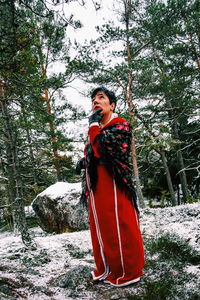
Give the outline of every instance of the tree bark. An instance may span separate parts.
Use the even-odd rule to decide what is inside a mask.
[[[139,203],[141,208],[144,208],[145,206],[144,200],[142,192],[140,180],[139,175],[138,165],[137,163],[136,148],[135,139],[133,135],[132,142],[132,158],[133,164],[134,174],[136,185],[136,189]]]
[[[37,185],[38,183],[36,168],[37,168],[36,159],[35,159],[33,150],[32,145],[32,140],[28,124],[27,119],[27,118],[23,104],[21,104],[22,112],[25,125],[25,129],[27,138],[29,153],[30,160],[33,172],[33,176],[34,184]]]
[[[130,122],[133,127],[134,123],[134,110],[133,95],[132,97],[133,91],[133,76],[131,70],[132,57],[131,50],[130,35],[129,31],[131,12],[131,2],[129,1],[124,0],[124,12],[125,16],[126,34],[126,49],[128,61],[128,67],[129,69],[127,81],[127,85],[126,89],[124,86],[124,91],[125,99],[128,105],[129,113],[130,117]],[[134,133],[133,132],[132,145],[132,159],[136,184],[136,190],[140,207],[144,208],[145,206],[144,200],[142,192],[140,180],[139,175],[138,164],[137,160],[136,147],[134,135]]]
[[[163,152],[162,150],[160,153],[163,164],[165,170],[167,181],[168,186],[171,198],[171,202],[174,207],[176,204],[176,199],[173,187],[173,184],[172,184],[170,172],[167,164],[167,160],[165,154],[164,150]]]
[[[53,155],[54,157],[53,162],[56,172],[58,181],[62,181],[63,179],[61,167],[60,162],[59,153],[58,155],[57,141],[57,137],[55,131],[55,127],[54,123],[50,118],[49,120],[49,124],[51,139]],[[48,90],[45,90],[45,97],[44,97],[46,101],[47,105],[47,112],[49,116],[51,117],[52,115],[51,105],[49,95]]]
[[[178,146],[177,154],[177,158],[179,169],[179,174],[181,185],[183,196],[183,202],[186,203],[188,202],[189,194],[187,180],[185,169],[184,162],[180,146]],[[180,140],[179,135],[178,124],[177,117],[173,112],[173,105],[171,101],[170,99],[168,104],[171,110],[170,117],[171,118],[173,118],[173,121],[171,127],[172,131],[172,135],[173,135],[175,139]]]
[[[161,157],[162,163],[163,161],[163,166],[165,170],[168,187],[170,194],[172,200],[171,201],[172,205],[176,205],[176,199],[174,190],[171,178],[171,175],[168,166],[166,157],[165,152],[163,149],[154,149]],[[137,110],[135,110],[138,118],[142,121],[143,124],[146,128],[150,134],[150,135],[152,138],[156,138],[155,134],[152,131],[149,127],[148,124],[139,113]]]
[[[55,130],[55,126],[53,121],[52,118],[52,111],[49,94],[49,92],[47,89],[44,91],[44,95],[42,98],[46,101],[47,107],[47,113],[49,116],[49,127],[50,131],[52,148],[53,156],[53,164],[56,171],[57,179],[58,181],[62,181],[63,179],[62,171],[61,169],[60,158],[58,153],[57,142],[57,138]],[[43,55],[42,50],[42,45],[38,46],[38,52],[40,59],[40,63],[42,72],[42,76],[45,80],[47,77],[47,67],[44,63]]]
[[[187,203],[189,198],[189,194],[187,180],[185,169],[184,162],[182,154],[180,147],[179,145],[178,147],[177,153],[177,157],[179,168],[179,175],[182,189],[183,197],[183,202],[186,203]],[[173,134],[174,132],[174,137],[179,140],[178,127],[177,121],[175,119],[174,122],[172,126]]]
[[[14,130],[14,127],[12,123],[12,119],[9,113],[7,105],[9,100],[5,98],[5,93],[2,86],[1,90],[0,99],[2,115],[3,116],[4,130],[6,137],[5,141],[6,149],[7,164],[6,166],[8,182],[9,196],[9,206],[11,210],[13,222],[14,232],[16,233],[20,233],[23,242],[26,246],[33,247],[34,245],[30,235],[28,229],[25,216],[23,193],[22,184],[20,175],[19,164],[19,159],[17,149],[17,134]]]

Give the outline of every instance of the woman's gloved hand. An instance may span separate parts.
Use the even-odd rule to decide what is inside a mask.
[[[76,169],[75,170],[77,175],[80,175],[81,174],[81,170],[86,168],[86,163],[85,158],[83,158],[79,160],[76,165]]]
[[[101,113],[102,109],[99,109],[93,113],[89,118],[89,125],[93,123],[97,122],[99,123],[102,119],[104,115]]]

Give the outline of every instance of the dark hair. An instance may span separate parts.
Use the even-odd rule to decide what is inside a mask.
[[[114,103],[116,107],[117,99],[114,93],[115,92],[113,92],[102,86],[103,87],[99,87],[92,91],[91,96],[92,100],[96,95],[97,93],[101,91],[105,93],[108,98],[109,98],[110,104]]]

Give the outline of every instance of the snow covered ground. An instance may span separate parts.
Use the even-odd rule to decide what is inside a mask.
[[[21,241],[20,237],[16,236],[11,232],[6,232],[0,233],[0,299],[28,299],[33,300],[37,299],[41,300],[46,299],[58,300],[73,299],[105,299],[154,299],[146,296],[148,286],[148,294],[150,285],[158,283],[160,287],[161,280],[169,279],[169,273],[176,287],[176,293],[168,297],[164,296],[156,299],[200,299],[200,294],[198,297],[199,288],[200,268],[198,264],[186,263],[181,270],[185,275],[187,279],[181,287],[180,280],[176,282],[181,275],[176,267],[172,270],[169,263],[158,259],[159,254],[150,255],[149,249],[146,249],[147,265],[144,276],[140,282],[129,287],[123,288],[116,288],[103,284],[98,284],[94,285],[88,276],[84,276],[84,270],[89,271],[94,267],[91,246],[90,235],[89,231],[85,231],[57,234],[48,234],[44,232],[38,227],[30,229],[37,245],[37,250],[29,250],[25,248]],[[200,250],[200,203],[184,205],[178,207],[159,209],[146,209],[141,212],[141,228],[143,235],[146,248],[146,243],[155,240],[166,233],[175,234],[186,241],[191,245],[193,249]],[[68,286],[64,286],[62,282],[66,275],[70,270],[74,270],[71,276],[75,283]],[[187,295],[187,291],[191,292],[191,288],[195,292],[195,296]],[[186,291],[184,295],[182,290]],[[178,288],[181,292],[177,292]]]

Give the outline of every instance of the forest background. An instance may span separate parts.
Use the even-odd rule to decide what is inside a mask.
[[[132,153],[131,159],[134,170],[134,178],[140,206],[171,206],[199,201],[200,168],[199,163],[199,112],[200,36],[200,0],[194,0],[117,0],[113,1],[112,18],[97,26],[95,38],[85,41],[73,38],[72,30],[81,32],[82,37],[87,36],[87,31],[76,16],[76,9],[70,14],[70,8],[75,3],[84,16],[88,3],[92,4],[95,17],[103,9],[104,1],[95,2],[91,0],[84,1],[40,0],[0,0],[0,105],[1,116],[0,121],[0,207],[7,221],[17,231],[21,231],[23,240],[30,241],[26,225],[24,206],[29,205],[38,193],[57,181],[77,182],[81,179],[75,173],[75,163],[82,155],[83,146],[86,139],[87,117],[88,111],[76,103],[76,99],[68,96],[73,85],[82,94],[81,99],[88,99],[91,89],[102,84],[116,93],[118,100],[117,112],[131,122],[133,130]],[[72,124],[76,132],[74,136],[70,135]]]

